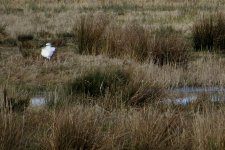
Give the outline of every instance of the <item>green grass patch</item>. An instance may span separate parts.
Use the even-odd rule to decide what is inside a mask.
[[[73,95],[76,94],[83,94],[96,97],[103,96],[107,93],[105,92],[114,93],[119,89],[124,86],[126,86],[129,81],[129,74],[124,71],[124,70],[119,69],[115,69],[97,70],[99,69],[96,70],[87,72],[70,83],[69,84],[69,93],[70,91]]]

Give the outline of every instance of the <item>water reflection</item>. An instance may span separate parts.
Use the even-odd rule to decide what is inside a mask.
[[[189,97],[179,98],[174,101],[174,104],[181,105],[187,105],[191,103],[192,103],[197,100],[197,96],[191,96]]]
[[[170,103],[178,105],[187,105],[197,101],[198,98],[202,99],[201,98],[203,93],[204,94],[208,96],[206,98],[210,100],[212,102],[225,102],[225,88],[217,87],[182,87],[180,88],[176,88],[168,89],[167,92],[172,95],[173,95],[173,98],[169,98],[164,101],[166,103]],[[38,96],[31,98],[31,106],[34,107],[43,106],[47,104],[47,102],[46,97],[45,99],[42,93],[42,96]]]
[[[187,105],[194,102],[204,94],[208,96],[206,97],[212,102],[225,102],[225,88],[217,87],[180,87],[182,88],[177,88],[169,89],[169,93],[171,93],[177,95],[173,100],[170,100],[168,101],[178,105]]]
[[[47,102],[45,98],[41,97],[33,97],[35,98],[31,98],[31,106],[35,107],[39,106],[43,106],[46,105],[46,101]]]

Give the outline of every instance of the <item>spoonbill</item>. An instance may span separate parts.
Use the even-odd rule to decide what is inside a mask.
[[[56,49],[56,48],[51,46],[51,43],[47,43],[45,47],[43,49],[42,47],[41,55],[46,58],[50,60],[54,53]]]

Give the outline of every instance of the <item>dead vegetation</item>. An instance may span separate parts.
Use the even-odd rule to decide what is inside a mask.
[[[81,1],[61,0],[56,2],[50,1],[41,2],[29,1],[9,1],[3,0],[4,5],[0,6],[0,17],[4,23],[0,24],[0,91],[6,84],[8,89],[0,94],[0,101],[2,105],[0,112],[0,149],[163,149],[195,149],[199,150],[212,149],[224,149],[224,103],[212,103],[208,101],[208,96],[203,95],[196,102],[186,106],[168,105],[164,103],[169,96],[167,89],[171,87],[188,86],[225,86],[225,61],[221,53],[211,53],[211,49],[218,49],[223,52],[224,46],[224,16],[222,12],[217,14],[218,10],[223,11],[225,6],[220,0],[185,1],[173,0],[143,1],[126,0],[118,1],[94,1],[87,0]],[[57,59],[52,61],[45,61],[39,58],[41,47],[45,45],[48,41],[58,48]],[[49,100],[47,106],[38,109],[29,107],[31,97],[39,92],[44,93]],[[209,53],[192,51],[195,50],[209,50]],[[198,17],[203,13],[208,17]],[[194,44],[191,47],[191,40]]]
[[[197,50],[202,50],[206,49],[213,50],[218,49],[222,51],[224,51],[225,45],[224,43],[225,39],[224,40],[225,34],[225,27],[224,29],[225,22],[225,18],[223,13],[216,13],[218,14],[214,14],[208,17],[204,16],[200,21],[195,23],[193,27],[193,38],[194,48]]]
[[[152,30],[145,27],[139,24],[134,22],[130,22],[122,26],[118,25],[112,22],[109,26],[109,21],[104,18],[110,18],[110,16],[101,17],[101,15],[97,14],[93,15],[95,16],[90,15],[80,17],[80,22],[76,23],[74,29],[75,39],[78,43],[78,50],[80,54],[92,54],[96,55],[101,54],[105,54],[111,57],[117,57],[125,59],[130,58],[141,62],[152,61],[156,64],[161,65],[161,66],[167,64],[174,65],[183,66],[187,65],[190,56],[189,53],[190,48],[185,39],[180,36],[174,35],[163,35],[156,33],[152,32]],[[96,22],[93,21],[94,18],[97,18]]]
[[[120,110],[105,113],[98,110],[93,107],[85,107],[76,105],[74,108],[68,107],[66,109],[37,112],[28,111],[24,114],[5,114],[1,111],[0,133],[2,138],[0,141],[1,148],[6,149],[14,148],[21,149],[39,148],[50,149],[74,148],[75,149],[97,149],[101,148],[106,149],[110,148],[121,149],[166,149],[210,149],[215,147],[220,150],[224,148],[223,144],[224,140],[223,135],[224,129],[222,125],[223,121],[224,109],[221,107],[217,110],[212,111],[211,108],[208,112],[182,113],[177,113],[174,111],[169,109],[164,113],[160,113],[159,108],[147,107],[143,110],[138,111],[133,109],[126,111]],[[203,107],[211,107],[206,105]]]

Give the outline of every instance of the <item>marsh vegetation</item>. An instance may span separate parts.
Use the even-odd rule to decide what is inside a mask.
[[[197,1],[165,0],[148,1],[144,0],[99,1],[83,0],[60,0],[56,1],[42,0],[1,0],[0,5],[0,125],[0,149],[104,149],[196,149],[200,150],[211,149],[224,149],[225,137],[224,117],[225,113],[224,95],[225,79],[225,59],[224,55],[225,45],[225,3],[220,0],[201,0]],[[51,61],[44,60],[40,55],[41,49],[48,41],[57,48],[57,53]],[[175,89],[192,87],[198,89],[216,89],[216,100],[212,100],[215,94],[208,90],[194,94],[178,92]],[[193,102],[184,105],[179,102],[186,98],[193,98]]]

